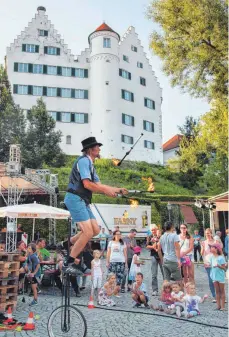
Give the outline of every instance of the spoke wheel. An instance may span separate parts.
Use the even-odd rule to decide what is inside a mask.
[[[60,306],[53,311],[50,316],[48,322],[48,331],[49,337],[86,337],[87,333],[87,326],[85,318],[79,309],[72,306]]]

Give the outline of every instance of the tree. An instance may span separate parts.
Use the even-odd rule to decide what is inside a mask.
[[[46,106],[42,99],[37,99],[37,105],[32,107],[27,116],[28,120],[28,125],[26,135],[23,141],[22,153],[23,159],[23,163],[26,167],[35,168],[39,168],[45,165],[59,167],[64,165],[65,161],[65,156],[60,147],[61,137],[61,131],[55,131],[55,122],[53,118],[49,115],[46,109]]]
[[[185,172],[193,171],[194,170],[202,172],[203,177],[200,178],[201,185],[204,186],[205,190],[211,191],[214,193],[224,192],[228,187],[228,125],[227,106],[227,102],[218,99],[212,102],[211,110],[206,114],[201,117],[196,129],[197,136],[191,140],[184,137],[180,144],[179,157],[172,161],[173,167],[178,164],[180,171]]]
[[[195,138],[197,134],[196,127],[198,123],[198,120],[194,119],[194,117],[190,116],[186,116],[184,125],[180,126],[178,126],[178,129],[182,135],[186,137],[187,139],[191,139]]]
[[[1,65],[0,68],[0,162],[7,162],[9,159],[9,148],[11,144],[17,143],[21,143],[21,141],[24,137],[25,131],[25,121],[24,117],[23,112],[14,102],[12,97],[11,90],[6,71]]]
[[[172,86],[180,86],[182,90],[188,92],[195,97],[208,97],[209,99],[222,97],[227,98],[227,91],[228,75],[227,71],[228,19],[228,7],[227,0],[192,0],[191,2],[186,0],[153,0],[148,10],[148,17],[158,24],[160,29],[159,32],[153,32],[151,39],[151,47],[154,53],[160,57],[163,61],[163,69],[166,75],[170,76]]]

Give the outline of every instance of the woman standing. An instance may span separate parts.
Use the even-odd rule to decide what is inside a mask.
[[[116,282],[119,290],[124,276],[125,270],[126,267],[127,269],[127,248],[121,237],[121,233],[119,230],[115,230],[113,234],[113,240],[109,242],[108,246],[107,257],[107,264],[108,272],[110,273],[114,273],[116,276]]]
[[[180,240],[180,254],[182,266],[182,269],[184,277],[184,284],[188,283],[188,278],[190,282],[194,282],[194,270],[192,260],[192,253],[194,245],[194,241],[192,237],[190,235],[187,230],[187,225],[185,224],[181,224],[180,228],[181,232],[179,236]]]
[[[216,303],[215,296],[216,296],[215,291],[214,285],[212,280],[210,276],[211,270],[210,262],[212,254],[211,255],[210,248],[209,244],[210,245],[214,244],[215,241],[214,241],[211,229],[209,228],[208,227],[205,231],[205,239],[201,244],[202,248],[201,249],[201,255],[203,256],[204,266],[207,273],[209,282],[209,286],[213,299],[212,303]]]

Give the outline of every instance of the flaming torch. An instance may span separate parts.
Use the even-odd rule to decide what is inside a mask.
[[[130,199],[130,205],[133,209],[134,208],[138,207],[139,203],[138,201],[134,199]]]
[[[148,181],[148,185],[147,192],[154,193],[155,191],[155,189],[153,181],[151,177],[145,178],[146,177],[142,177],[142,180]]]
[[[116,159],[113,160],[112,158],[112,162],[113,162],[115,166],[120,166],[124,160],[130,153],[136,145],[140,139],[143,135],[143,133],[141,133],[141,134],[133,145],[130,149],[131,150],[127,151],[123,158],[119,161]]]

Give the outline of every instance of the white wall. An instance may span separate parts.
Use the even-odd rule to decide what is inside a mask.
[[[91,46],[77,56],[79,62],[75,62],[76,57],[70,51],[42,10],[35,17],[7,50],[8,74],[11,85],[18,84],[80,89],[85,89],[89,91],[89,99],[79,99],[55,97],[43,97],[49,111],[75,112],[88,113],[89,124],[82,124],[57,122],[55,127],[63,133],[61,146],[65,153],[73,155],[81,153],[81,141],[90,136],[96,136],[98,141],[104,144],[101,150],[102,157],[113,158],[121,158],[132,146],[121,142],[121,134],[133,136],[135,142],[142,131],[144,135],[129,156],[128,160],[142,160],[152,163],[163,162],[161,124],[161,101],[162,91],[133,27],[129,29],[119,44],[117,34],[110,32],[97,32],[91,35]],[[87,68],[89,72],[89,78],[81,78],[39,74],[35,74],[14,72],[14,62],[52,65],[79,68]],[[38,96],[13,94],[15,103],[20,105],[22,109],[28,110],[36,103]],[[32,53],[22,52],[22,43],[40,45],[39,53]],[[60,56],[44,55],[44,44],[60,48]],[[122,124],[122,113],[135,116],[135,127],[127,126]],[[126,101],[121,98],[121,88],[134,93],[134,103]],[[154,133],[143,130],[143,119],[154,123]],[[128,80],[119,76],[119,67],[131,72],[132,79]],[[154,100],[156,106],[155,110],[144,107],[144,97]],[[144,148],[144,140],[152,141],[156,145],[154,150]],[[103,37],[111,37],[111,48],[103,48]],[[49,37],[38,37],[38,29],[44,29],[49,30]],[[146,79],[146,86],[140,85],[140,75]],[[72,144],[66,144],[66,135],[71,135]],[[138,48],[137,54],[131,50],[131,44]],[[123,61],[123,54],[129,57],[129,63]],[[137,68],[137,62],[143,62],[143,69]],[[107,80],[110,85],[105,85]]]
[[[180,150],[179,149],[179,147],[166,151],[163,152],[163,162],[165,166],[168,160],[176,157],[176,151]]]

